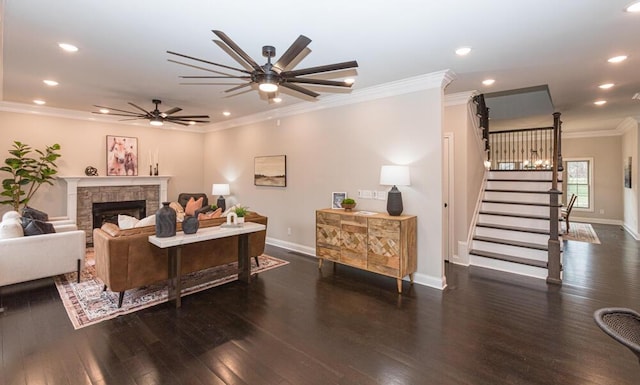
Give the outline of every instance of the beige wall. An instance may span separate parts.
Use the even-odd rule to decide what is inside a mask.
[[[90,165],[96,167],[101,175],[106,175],[106,135],[132,136],[138,139],[140,163],[139,175],[148,175],[148,150],[159,151],[159,167],[161,175],[171,175],[168,187],[168,197],[175,200],[179,192],[188,191],[202,191],[203,165],[202,161],[203,143],[203,134],[155,128],[143,125],[137,126],[62,118],[0,111],[0,151],[0,159],[4,165],[4,159],[10,156],[8,152],[14,141],[19,141],[39,149],[59,142],[62,156],[57,160],[59,176],[75,176],[84,175],[85,168]],[[44,210],[52,216],[61,216],[66,214],[66,183],[58,179],[53,186],[43,185],[29,205]],[[11,207],[3,204],[0,208],[0,214],[8,211]],[[0,173],[0,177],[4,178],[4,173]]]
[[[564,159],[575,158],[593,158],[594,162],[593,176],[594,186],[594,206],[593,211],[589,211],[573,208],[572,217],[576,220],[590,220],[603,223],[622,223],[623,217],[623,167],[621,155],[622,136],[607,136],[605,137],[581,138],[564,138],[562,144],[562,154]]]
[[[205,148],[217,148],[204,154],[205,176],[208,185],[214,182],[230,181],[232,194],[227,204],[238,202],[269,216],[268,236],[283,246],[315,253],[315,209],[330,207],[332,191],[344,191],[358,200],[358,210],[386,211],[386,201],[358,199],[357,194],[358,189],[377,190],[389,190],[388,186],[379,185],[380,167],[385,164],[408,164],[411,170],[411,186],[399,187],[403,195],[404,213],[418,215],[418,281],[435,286],[442,285],[444,275],[442,253],[442,222],[436,218],[442,218],[442,91],[438,88],[340,107],[321,110],[210,133],[206,135]],[[254,156],[287,155],[287,188],[259,187],[253,186],[253,168]]]

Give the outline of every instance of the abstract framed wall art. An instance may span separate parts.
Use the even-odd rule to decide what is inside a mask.
[[[286,166],[286,155],[278,155],[276,156],[265,156],[255,157],[254,164],[254,185],[258,186],[281,187],[287,187]]]
[[[120,136],[107,135],[106,140],[106,152],[107,176],[138,176],[138,151],[137,138]]]

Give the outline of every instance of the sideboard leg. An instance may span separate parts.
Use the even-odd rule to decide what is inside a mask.
[[[321,269],[323,264],[323,260],[322,258],[318,258],[318,269]]]
[[[409,274],[410,280],[411,285],[413,285],[414,281],[414,274],[412,273]]]
[[[402,292],[402,280],[403,279],[399,278],[397,280],[397,285],[398,293],[401,294]]]

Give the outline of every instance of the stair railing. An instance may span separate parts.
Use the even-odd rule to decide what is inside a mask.
[[[553,157],[556,161],[552,168],[552,185],[549,191],[550,207],[550,214],[549,218],[550,230],[550,237],[548,243],[548,256],[547,267],[548,275],[546,281],[549,283],[562,285],[561,274],[562,267],[561,264],[561,254],[559,236],[559,197],[561,193],[558,189],[558,171],[562,171],[562,158],[560,150],[561,142],[561,129],[560,112],[553,113],[554,120],[553,133]]]

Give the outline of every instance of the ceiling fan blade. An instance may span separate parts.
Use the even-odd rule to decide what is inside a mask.
[[[222,97],[224,98],[229,98],[244,94],[255,91],[254,90],[252,86],[252,88],[239,92]],[[257,90],[257,87],[256,88]]]
[[[100,108],[103,109],[107,109],[111,111],[115,111],[132,114],[139,114],[138,112],[134,112],[130,111],[122,110],[109,107],[103,106],[94,105],[94,107]],[[108,113],[106,114],[110,114],[112,113]],[[101,112],[96,112],[99,113]]]
[[[210,118],[209,115],[181,115],[179,116],[170,116],[165,119],[208,119]]]
[[[138,118],[124,119],[120,119],[117,121],[129,121],[134,120],[145,119],[145,117],[142,117]]]
[[[358,67],[357,61],[349,61],[345,62],[332,64],[319,66],[296,70],[282,72],[280,75],[285,78],[289,78],[299,76],[314,74],[318,73],[334,71],[351,68]]]
[[[222,75],[231,76],[235,76],[226,73],[207,68],[190,64],[170,59],[167,59],[167,61],[197,69]]]
[[[190,122],[192,121],[198,123],[209,123],[211,122],[207,120],[193,119],[178,119],[168,118],[165,120],[180,122]]]
[[[149,112],[133,103],[129,102],[128,103],[128,104],[144,112],[146,116],[147,115],[150,115],[150,112]]]
[[[318,85],[332,86],[345,87],[351,87],[353,83],[347,83],[343,81],[327,80],[319,79],[297,78],[289,78],[284,80],[284,82],[293,83],[300,83]]]
[[[105,114],[100,112],[93,112],[91,113],[98,114],[108,116],[118,116],[131,117],[137,119],[141,119],[146,118],[146,115],[140,114],[129,114],[113,113],[109,113]]]
[[[210,78],[215,79],[213,78],[223,79],[227,78],[234,79],[251,79],[251,76],[179,76],[179,78],[190,79],[203,79]]]
[[[218,30],[211,31],[215,34],[226,44],[244,60],[256,71],[264,72],[261,66],[259,65],[247,54],[232,40],[223,32]]]
[[[247,73],[247,74],[251,74],[251,72],[245,70],[232,67],[217,63],[205,60],[174,52],[170,51],[166,51],[167,53],[178,56],[205,63],[237,71]],[[178,64],[182,64],[183,63],[177,62]]]
[[[226,93],[235,91],[251,85],[253,83],[249,82],[248,83],[242,84],[235,87],[233,87],[224,91]]]
[[[230,83],[210,82],[180,82],[179,85],[221,85],[225,86],[234,85],[237,83]]]
[[[164,112],[163,114],[166,116],[173,114],[182,110],[182,109],[178,107],[174,107]]]
[[[239,64],[246,69],[251,72],[253,72],[254,68],[252,67],[234,51],[222,41],[216,39],[212,39],[213,42],[217,45],[230,56]]]
[[[301,34],[272,67],[280,72],[281,72],[304,50],[311,41],[309,38]]]
[[[168,122],[181,125],[186,126],[190,125],[190,124],[177,121],[171,120],[167,120],[169,119],[165,120],[168,121]]]
[[[280,86],[302,93],[313,98],[315,98],[320,95],[319,94],[315,92],[296,85],[295,84],[285,83],[281,83]]]

